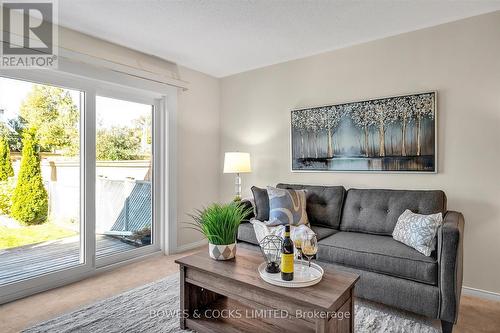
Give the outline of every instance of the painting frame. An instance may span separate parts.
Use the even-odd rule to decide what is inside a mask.
[[[289,165],[291,173],[342,173],[365,174],[437,174],[439,171],[439,141],[438,130],[439,126],[438,97],[438,90],[427,90],[408,93],[403,93],[381,97],[367,97],[360,99],[310,106],[292,108],[289,112],[289,157]],[[294,111],[303,111],[309,109],[313,109],[350,104],[367,102],[418,95],[423,95],[426,94],[433,94],[434,98],[433,103],[433,134],[434,138],[433,151],[433,170],[345,170],[323,169],[294,169],[293,143],[293,133],[292,116]]]

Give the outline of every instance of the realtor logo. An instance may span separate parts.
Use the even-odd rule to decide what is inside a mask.
[[[17,0],[4,1],[0,0],[1,24],[2,34],[1,32],[0,63],[0,68],[53,68],[57,67],[57,47],[53,45],[57,40],[57,21],[56,2],[49,0],[42,1],[32,0],[29,1]]]

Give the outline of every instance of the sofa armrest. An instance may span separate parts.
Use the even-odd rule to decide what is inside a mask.
[[[461,213],[453,211],[448,211],[445,216],[443,223],[438,232],[438,246],[437,250],[439,269],[440,308],[440,319],[453,323],[457,321],[462,286],[463,266],[463,246],[464,224],[464,218]]]

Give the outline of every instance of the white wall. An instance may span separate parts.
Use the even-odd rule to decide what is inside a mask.
[[[464,272],[464,285],[500,293],[500,41],[500,12],[493,13],[319,55],[267,67],[221,79],[221,152],[230,150],[249,151],[252,157],[253,172],[243,176],[244,195],[250,195],[249,186],[254,185],[263,186],[282,182],[343,185],[347,187],[418,189],[442,189],[447,193],[449,209],[463,212],[466,220]],[[410,93],[430,90],[438,90],[438,116],[439,174],[291,173],[289,147],[289,111],[294,108]],[[220,174],[221,198],[229,200],[233,194],[233,177]]]
[[[189,89],[185,91],[179,91],[178,97],[177,154],[177,197],[178,245],[181,246],[201,240],[201,235],[194,230],[186,229],[185,222],[190,222],[189,214],[217,200],[219,196],[220,152],[219,138],[220,134],[220,85],[218,79],[187,68],[180,67],[180,75],[182,79],[189,82]]]

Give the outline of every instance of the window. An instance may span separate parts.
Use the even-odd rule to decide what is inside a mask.
[[[77,265],[83,263],[81,224],[81,188],[80,165],[81,154],[80,129],[80,121],[83,110],[83,92],[76,90],[0,77],[0,179],[0,265],[2,269],[0,275],[0,285],[9,283]]]
[[[96,240],[97,258],[130,250],[152,244],[152,187],[153,181],[152,146],[153,142],[152,131],[152,117],[155,108],[151,105],[131,102],[112,98],[97,96],[96,101]]]
[[[166,158],[167,125],[165,113],[167,96],[175,101],[176,92],[174,88],[95,68],[63,62],[66,72],[38,70],[7,72],[0,70],[0,176],[5,164],[1,158],[10,154],[13,172],[0,183],[0,304],[21,297],[70,281],[74,281],[94,273],[108,265],[127,260],[137,260],[143,256],[160,251],[163,227],[160,223],[168,212],[164,204],[167,171]],[[30,176],[39,174],[36,188],[41,194],[32,199],[25,197],[22,207],[27,208],[26,219],[12,212],[14,193],[22,179],[22,161],[23,150],[31,167]],[[87,71],[97,78],[89,79],[81,75]],[[23,144],[23,133],[31,138]]]

